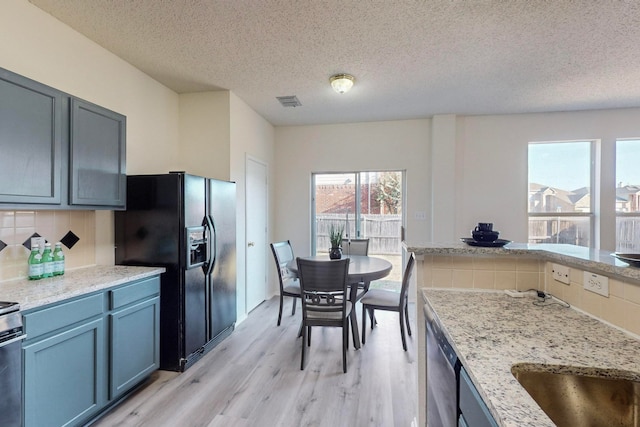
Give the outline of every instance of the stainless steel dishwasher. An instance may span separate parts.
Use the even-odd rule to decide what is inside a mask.
[[[460,363],[455,352],[447,340],[438,321],[426,304],[424,308],[426,331],[426,372],[427,402],[426,415],[428,427],[454,427],[458,425],[457,378],[460,368]]]
[[[11,302],[0,302],[0,409],[1,425],[7,427],[20,427],[22,423],[22,366],[21,341],[25,338],[19,304]]]

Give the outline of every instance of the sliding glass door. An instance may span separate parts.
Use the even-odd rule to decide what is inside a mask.
[[[372,172],[318,173],[313,175],[313,186],[312,251],[317,254],[328,254],[330,246],[329,239],[329,230],[332,224],[344,227],[345,231],[344,238],[369,238],[369,255],[390,259],[393,265],[392,273],[383,281],[376,282],[376,286],[394,286],[401,281],[402,263],[401,231],[404,224],[403,208],[404,204],[404,173],[400,171]]]

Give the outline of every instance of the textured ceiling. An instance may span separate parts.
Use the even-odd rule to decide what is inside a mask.
[[[225,89],[231,90],[275,126],[423,118],[438,114],[491,114],[575,110],[640,106],[640,1],[587,0],[506,0],[502,1],[420,0],[29,0],[36,5],[178,93]],[[340,72],[352,73],[357,80],[350,93],[339,95],[332,90],[327,79]],[[284,109],[275,97],[296,95],[303,106]]]

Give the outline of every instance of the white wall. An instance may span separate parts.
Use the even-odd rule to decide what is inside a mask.
[[[640,137],[640,109],[620,109],[613,110],[490,116],[470,116],[457,118],[458,152],[456,159],[456,207],[458,216],[455,235],[451,236],[452,240],[469,235],[476,222],[491,221],[503,238],[520,242],[527,241],[527,198],[528,192],[527,159],[528,141],[578,140],[601,140],[602,166],[599,178],[602,191],[599,209],[601,217],[601,249],[615,250],[615,138],[627,138]]]
[[[182,170],[208,177],[236,182],[236,230],[237,240],[236,261],[237,283],[237,314],[239,323],[246,317],[246,274],[245,233],[246,229],[245,202],[245,158],[250,155],[269,165],[273,162],[274,128],[236,95],[228,91],[216,91],[184,94],[180,94],[180,147]],[[266,212],[268,224],[272,219],[271,212]]]
[[[602,191],[597,209],[601,219],[601,249],[611,250],[615,249],[615,138],[640,138],[640,108],[608,110],[485,116],[436,116],[433,121],[438,123],[437,129],[432,127],[432,120],[397,121],[316,126],[276,127],[276,216],[273,240],[291,239],[297,254],[309,254],[311,242],[310,217],[311,172],[399,169],[407,169],[407,240],[413,243],[429,242],[435,237],[440,241],[455,241],[468,235],[477,222],[492,221],[503,238],[520,242],[527,241],[527,199],[528,191],[527,160],[528,142],[535,141],[575,140],[598,140],[601,152],[601,168],[598,177]],[[443,235],[438,218],[446,218],[454,223],[454,227]],[[428,213],[426,222],[416,221],[413,214],[422,210]],[[451,149],[446,149],[446,144],[455,144],[454,157]],[[430,188],[432,181],[434,185],[432,198]]]
[[[223,180],[230,180],[230,92],[224,91],[179,94],[180,104],[179,110],[181,169],[192,174]]]
[[[245,162],[246,156],[250,156],[268,165],[269,183],[269,212],[267,212],[267,224],[273,224],[274,218],[274,195],[276,194],[273,176],[275,133],[274,127],[247,105],[242,99],[231,93],[230,100],[230,111],[231,123],[230,127],[231,155],[231,173],[230,180],[237,182],[237,254],[238,262],[237,277],[238,281],[237,294],[237,309],[238,321],[242,321],[247,316],[245,291],[246,285],[246,258],[245,197]],[[271,267],[271,256],[269,248],[265,247],[267,267]],[[279,289],[271,287],[268,291],[267,296],[275,293]],[[269,227],[267,239],[271,239],[272,227]]]
[[[407,202],[407,235],[429,237],[429,222],[414,219],[415,211],[429,211],[430,177],[429,146],[430,142],[430,119],[416,120],[309,126],[277,127],[275,153],[276,165],[275,226],[273,240],[291,240],[297,256],[309,255],[311,247],[311,199],[311,172],[377,171],[386,170],[406,170]],[[277,280],[274,270],[269,278],[273,281]]]
[[[116,56],[24,0],[1,0],[0,5],[0,67],[7,69],[91,102],[104,106],[127,116],[127,170],[128,174],[162,172],[178,168],[178,95]],[[97,264],[114,264],[113,240],[113,216],[111,212],[99,211],[96,215],[95,258]]]
[[[272,171],[274,143],[274,128],[233,93],[223,91],[178,95],[129,64],[24,0],[1,0],[0,5],[0,66],[71,94],[111,109],[127,116],[127,174],[164,173],[175,169],[219,179],[237,181],[238,283],[238,317],[246,316],[244,301],[245,274],[244,269],[244,183],[245,155],[251,155],[268,164]],[[95,247],[97,264],[113,264],[113,213],[108,211],[96,211],[96,227]],[[273,209],[268,212],[270,225],[273,220]],[[276,194],[271,183],[271,195]],[[203,152],[212,156],[203,156]]]

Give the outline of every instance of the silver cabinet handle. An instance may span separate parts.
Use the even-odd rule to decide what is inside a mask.
[[[251,247],[255,246],[255,243],[253,242],[248,242],[248,246]]]

